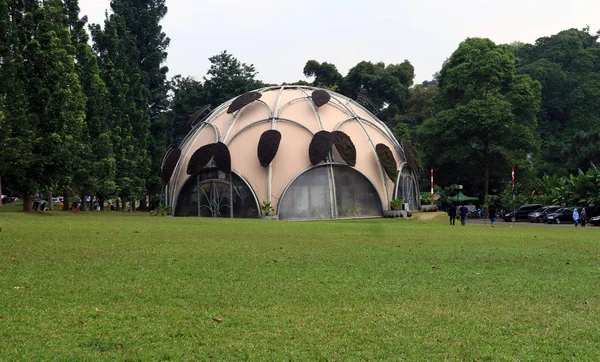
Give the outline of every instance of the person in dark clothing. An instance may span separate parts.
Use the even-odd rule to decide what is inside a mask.
[[[583,207],[581,213],[580,212],[580,217],[581,227],[585,227],[585,226],[587,219],[587,214],[586,209],[587,208]]]
[[[456,213],[456,208],[454,205],[450,205],[447,212],[450,219],[450,225],[455,225]]]
[[[33,211],[37,211],[39,207],[40,203],[40,198],[38,194],[35,194],[33,198]]]
[[[490,223],[492,227],[495,227],[496,223],[497,214],[496,213],[496,209],[492,204],[488,209],[488,214],[490,219]]]
[[[468,212],[468,208],[464,205],[462,205],[459,210],[461,223],[462,226],[465,226]]]

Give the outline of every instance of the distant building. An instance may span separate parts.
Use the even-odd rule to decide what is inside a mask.
[[[163,178],[168,184],[166,188],[167,201],[176,216],[259,217],[262,203],[269,202],[273,208],[272,213],[282,219],[334,219],[339,218],[381,216],[383,211],[390,208],[390,199],[402,197],[412,210],[420,207],[420,195],[415,174],[408,166],[401,146],[386,125],[355,101],[337,93],[307,86],[278,86],[260,89],[231,100],[218,107],[202,121],[197,123],[178,149],[173,150],[163,163]],[[382,157],[386,148],[393,157]]]

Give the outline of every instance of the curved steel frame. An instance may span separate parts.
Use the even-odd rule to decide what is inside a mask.
[[[308,92],[320,89],[315,87],[292,85],[267,87],[256,90],[256,92],[264,93],[270,91],[278,91],[274,109],[270,108],[268,104],[259,99],[255,102],[265,105],[271,117],[256,121],[244,127],[230,137],[230,133],[235,123],[242,115],[246,107],[235,112],[222,136],[217,128],[211,122],[221,115],[236,98],[231,99],[219,106],[208,115],[205,120],[192,129],[182,142],[182,155],[187,153],[191,145],[205,127],[211,127],[215,133],[216,142],[220,141],[230,143],[239,135],[246,130],[261,123],[271,122],[271,129],[275,129],[277,122],[286,122],[294,124],[313,134],[307,127],[300,123],[280,116],[286,108],[297,102],[310,99]],[[349,98],[338,93],[328,91],[331,97],[329,104],[341,110],[350,117],[336,125],[335,130],[339,129],[343,124],[349,121],[357,121],[372,147],[372,151],[375,152],[375,145],[365,127],[367,124],[380,131],[387,140],[392,143],[402,158],[406,160],[403,147],[395,138],[390,129],[367,109],[358,103],[354,102]],[[296,89],[305,94],[289,101],[279,107],[283,92],[288,89]],[[377,158],[382,173],[382,186],[385,191],[388,207],[390,200],[390,192],[388,188],[387,178],[381,164]],[[318,109],[313,103],[309,102],[321,130],[323,126]],[[176,180],[181,172],[181,158],[172,176],[170,184]],[[357,107],[366,114],[372,117],[375,122],[359,116],[353,107]],[[176,205],[179,192],[175,190],[171,190],[171,201]],[[396,198],[401,177],[399,177],[392,192]],[[414,207],[419,207],[420,199],[419,195],[414,195]],[[273,166],[269,165],[268,184],[271,185],[272,171]],[[401,176],[405,161],[400,166],[399,175]],[[416,179],[413,177],[414,184],[418,187]],[[256,199],[255,191],[250,187]],[[271,198],[270,186],[268,198]],[[297,177],[310,169],[301,172]],[[287,192],[288,185],[283,192]],[[243,181],[249,186],[248,181]],[[361,173],[356,168],[351,167]]]

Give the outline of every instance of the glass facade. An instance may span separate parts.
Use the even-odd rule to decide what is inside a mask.
[[[175,212],[175,216],[231,217],[242,218],[251,218],[259,216],[259,212],[256,199],[249,187],[239,176],[234,173],[227,174],[216,169],[206,169],[188,180],[180,192]]]
[[[382,210],[381,201],[374,187],[365,176],[352,168],[341,165],[326,165],[309,170],[298,177],[287,190],[280,203],[279,210],[279,219],[321,219],[381,216]]]

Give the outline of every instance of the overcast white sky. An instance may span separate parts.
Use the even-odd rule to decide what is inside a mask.
[[[398,64],[407,58],[415,67],[416,83],[429,79],[466,37],[487,37],[498,43],[509,43],[516,41],[532,43],[539,37],[551,35],[568,28],[582,28],[588,25],[594,33],[600,29],[600,0],[410,0],[294,0],[166,0],[169,12],[162,23],[164,31],[171,40],[167,64],[170,69],[169,76],[180,74],[201,79],[209,67],[208,58],[225,49],[243,62],[255,65],[260,80],[270,83],[293,82],[305,78],[301,72],[307,60],[312,59],[334,63],[344,76],[352,66],[363,60]],[[109,8],[109,0],[80,0],[81,14],[88,15],[90,23],[103,23],[105,10]]]

